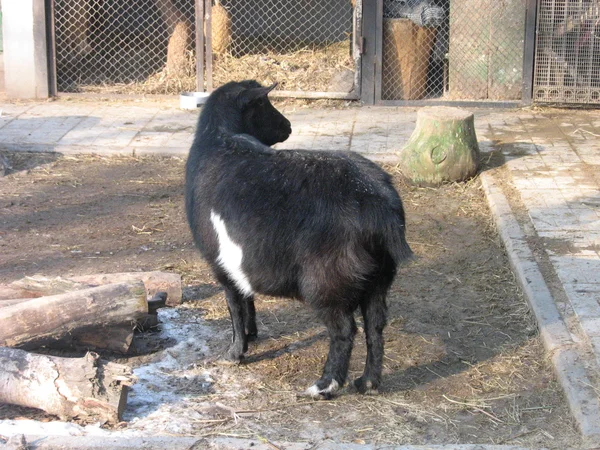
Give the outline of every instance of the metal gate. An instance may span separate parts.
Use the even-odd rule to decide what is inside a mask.
[[[377,103],[394,105],[473,102],[495,104],[518,104],[523,100],[524,62],[528,61],[525,54],[526,20],[531,1],[515,0],[379,0],[381,10],[379,48],[377,53],[381,55],[377,62],[375,97]]]
[[[576,104],[600,104],[600,2],[596,0],[541,0],[538,15],[538,28],[535,65],[533,99],[537,102]]]

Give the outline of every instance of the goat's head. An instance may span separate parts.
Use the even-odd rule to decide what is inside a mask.
[[[243,133],[253,136],[264,144],[270,146],[276,143],[285,141],[291,133],[291,125],[288,119],[275,108],[268,99],[268,94],[278,83],[265,88],[253,79],[240,82],[231,82],[222,86],[213,93],[216,104],[208,108],[213,112],[217,112],[221,117],[221,124],[228,124],[228,131],[236,133]]]

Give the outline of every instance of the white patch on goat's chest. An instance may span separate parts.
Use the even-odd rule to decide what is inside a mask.
[[[210,219],[217,234],[219,245],[219,255],[216,262],[224,269],[241,293],[247,296],[253,295],[254,293],[249,281],[242,269],[243,252],[241,247],[232,241],[227,231],[225,224],[220,215],[211,210]]]

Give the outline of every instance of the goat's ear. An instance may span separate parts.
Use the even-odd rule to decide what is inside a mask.
[[[238,99],[240,105],[243,106],[247,105],[251,102],[259,98],[267,96],[269,92],[273,90],[278,84],[276,81],[275,83],[268,87],[264,87],[248,89],[240,93]]]

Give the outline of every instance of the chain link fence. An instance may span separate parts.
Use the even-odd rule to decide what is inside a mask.
[[[582,104],[600,104],[600,2],[596,0],[541,0],[538,18],[538,28],[534,77],[534,86],[533,99],[537,102],[548,102]]]
[[[197,90],[196,81],[195,20],[197,2],[203,6],[204,1],[184,0],[53,0],[57,88],[59,92],[76,92],[170,94]],[[319,92],[350,92],[354,88],[357,60],[353,53],[352,44],[354,0],[332,0],[325,2],[318,0],[271,0],[258,2],[227,0],[213,0],[210,25],[213,58],[207,86],[216,87],[230,80],[255,79],[265,83],[278,80],[280,90]]]
[[[279,82],[278,90],[313,92],[350,92],[354,88],[356,65],[352,45],[354,0],[269,0],[257,2],[230,0],[217,1],[212,7],[212,32],[213,68],[212,77],[213,85],[217,87],[233,79],[255,79],[265,84]]]
[[[207,43],[205,80],[207,88],[217,87],[231,80],[254,79],[266,84],[278,82],[278,90],[294,93],[313,93],[315,97],[349,93],[348,99],[358,92],[360,57],[354,33],[360,20],[361,7],[352,0],[265,0],[261,1],[203,0],[53,0],[57,88],[59,92],[85,92],[141,94],[172,94],[197,90],[196,63],[204,61],[204,51],[196,52],[196,19],[204,13],[210,18],[203,31]],[[522,0],[383,0],[381,95],[382,100],[517,100],[521,98],[525,4]],[[577,0],[578,4],[597,4],[597,0]],[[598,67],[598,60],[591,58],[588,68]]]
[[[384,9],[382,51],[382,79],[381,94],[382,100],[425,100],[429,99],[448,100],[519,100],[522,95],[522,77],[525,12],[525,2],[520,0],[384,0]]]
[[[54,0],[53,5],[57,87],[59,92],[80,92],[172,94],[195,89],[196,84],[194,39],[195,33],[194,19],[195,9],[193,0]]]

